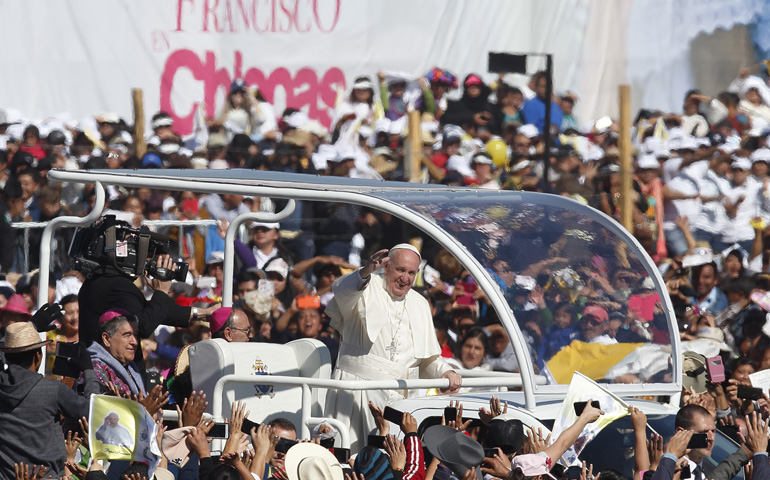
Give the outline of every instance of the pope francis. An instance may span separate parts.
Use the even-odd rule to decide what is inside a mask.
[[[426,378],[449,378],[449,391],[456,391],[461,387],[462,379],[441,357],[428,302],[419,294],[411,289],[421,261],[420,252],[410,244],[398,244],[392,248],[375,253],[363,267],[336,280],[333,285],[334,298],[325,310],[331,320],[331,326],[341,334],[341,342],[334,378],[342,380],[368,380]],[[368,408],[369,401],[380,408],[404,397],[407,391],[383,390],[355,391],[329,390],[326,413],[349,425],[352,452],[364,447],[368,435],[376,426]]]

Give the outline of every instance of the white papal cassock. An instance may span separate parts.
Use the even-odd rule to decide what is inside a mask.
[[[369,380],[423,378],[439,378],[446,372],[453,369],[441,358],[428,301],[419,294],[411,290],[402,298],[393,297],[386,288],[384,274],[380,271],[372,273],[368,282],[361,278],[358,270],[336,280],[333,285],[334,298],[325,309],[331,320],[331,326],[341,333],[340,350],[333,378],[343,380]],[[351,451],[355,452],[366,445],[367,436],[376,426],[367,405],[371,401],[380,408],[404,397],[407,392],[402,390],[337,391],[329,390],[326,407],[326,414],[350,425]]]

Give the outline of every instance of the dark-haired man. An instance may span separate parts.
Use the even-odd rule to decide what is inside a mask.
[[[63,383],[46,379],[37,372],[43,360],[42,348],[52,340],[41,341],[35,326],[30,322],[19,322],[8,326],[4,341],[0,345],[0,351],[4,353],[8,369],[0,372],[0,430],[3,434],[3,440],[0,444],[0,478],[16,478],[14,463],[19,462],[29,465],[41,465],[48,469],[47,473],[55,478],[65,476],[66,453],[61,429],[60,416],[75,420],[88,415],[90,394],[99,392],[98,383],[86,351],[81,358],[71,360],[83,371],[85,382],[85,397],[81,397]]]
[[[696,293],[695,297],[690,298],[691,304],[699,307],[701,311],[705,311],[713,315],[719,314],[729,305],[726,296],[717,285],[718,281],[716,265],[712,262],[693,268],[692,275],[692,283]]]
[[[680,409],[676,416],[675,423],[676,432],[666,447],[666,452],[661,459],[659,466],[651,480],[668,480],[672,478],[679,458],[684,457],[689,464],[692,480],[704,480],[712,477],[711,472],[712,468],[704,459],[710,456],[714,445],[716,430],[714,419],[710,412],[699,405],[686,405]],[[706,446],[701,448],[687,448],[690,440],[694,434],[706,434]]]

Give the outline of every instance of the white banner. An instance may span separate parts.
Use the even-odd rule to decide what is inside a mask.
[[[0,77],[0,108],[17,108],[26,118],[39,119],[54,116],[78,118],[113,110],[132,123],[131,88],[143,88],[146,119],[161,109],[174,115],[178,133],[191,133],[196,103],[202,102],[209,118],[220,112],[231,81],[239,77],[256,86],[280,113],[287,106],[304,109],[311,117],[329,126],[338,88],[347,89],[358,74],[376,79],[377,70],[405,72],[420,76],[434,66],[444,67],[461,77],[470,72],[480,73],[488,82],[497,76],[486,73],[488,51],[553,53],[556,90],[572,89],[582,97],[575,110],[583,121],[616,112],[617,86],[626,81],[626,66],[635,80],[653,72],[662,85],[670,78],[687,78],[687,63],[660,71],[649,59],[648,38],[627,37],[627,28],[645,32],[646,2],[582,0],[453,1],[437,0],[10,0],[0,2],[0,40],[3,46],[3,73]],[[667,90],[647,89],[644,84],[635,84],[634,96],[679,111],[682,93],[691,85],[677,84]],[[711,0],[709,12],[720,12],[720,28],[746,19],[747,15],[718,6],[726,2]],[[666,16],[684,21],[699,11],[697,7],[665,10]],[[544,66],[543,58],[529,61],[530,74]],[[635,48],[626,47],[629,41],[639,42]],[[641,59],[628,58],[629,50]]]

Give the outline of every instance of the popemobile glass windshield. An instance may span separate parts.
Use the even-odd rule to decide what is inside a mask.
[[[641,248],[619,235],[620,225],[595,210],[563,197],[539,194],[481,195],[476,192],[456,191],[444,195],[433,190],[430,195],[388,192],[375,195],[401,204],[430,219],[453,237],[478,260],[503,294],[525,339],[535,374],[545,377],[547,385],[568,384],[577,370],[600,383],[672,383],[672,330],[666,314],[666,303],[653,280],[650,258],[644,263],[640,256]],[[571,325],[565,328],[558,328],[567,317]],[[541,307],[539,296],[549,307]]]

